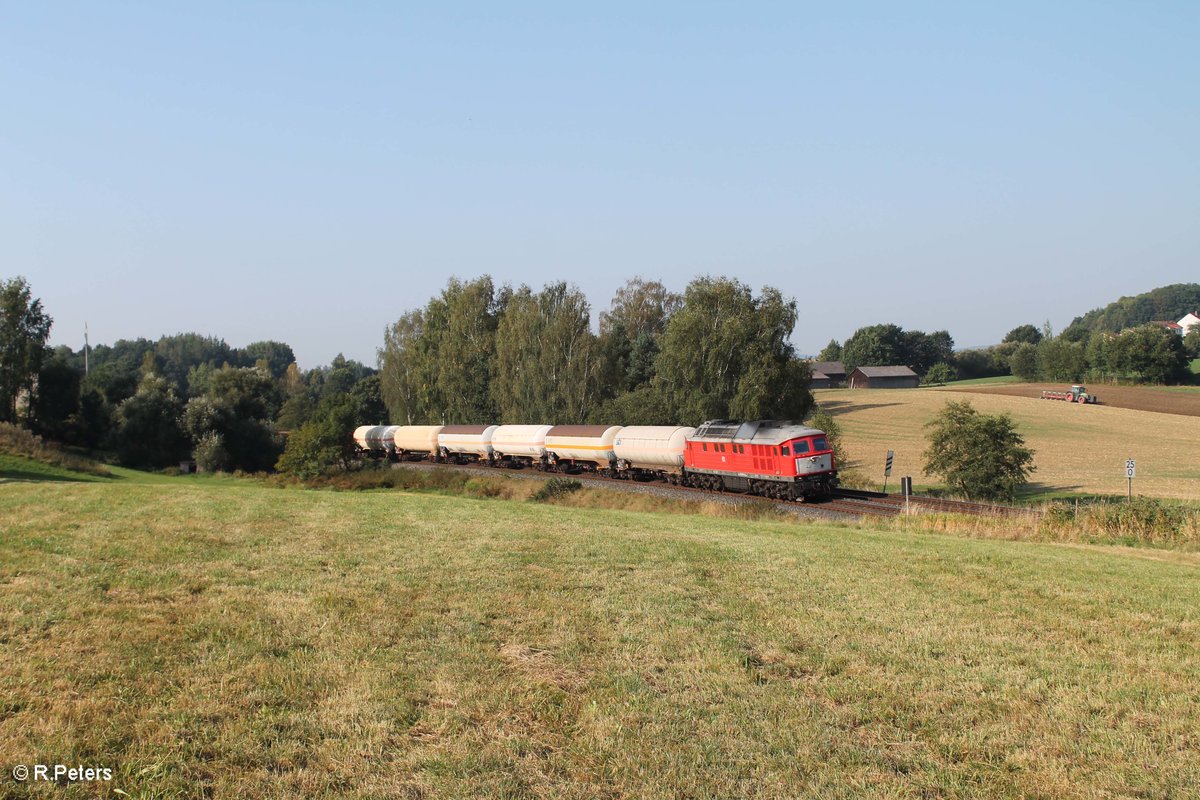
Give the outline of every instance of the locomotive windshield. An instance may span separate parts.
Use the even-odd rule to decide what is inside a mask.
[[[825,436],[818,436],[813,438],[813,449],[818,452],[828,450],[827,440]]]

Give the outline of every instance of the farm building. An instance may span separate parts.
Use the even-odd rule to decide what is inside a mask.
[[[1178,325],[1182,334],[1190,332],[1195,326],[1200,325],[1200,313],[1192,312],[1186,315],[1178,321]]]
[[[811,388],[836,388],[844,384],[846,380],[846,373],[842,361],[828,361],[826,362],[810,362],[809,366],[812,378]]]
[[[919,378],[913,370],[906,366],[868,366],[856,368],[848,377],[849,388],[916,388],[919,383]]]
[[[1174,333],[1181,334],[1183,333],[1183,328],[1179,323],[1167,320],[1154,320],[1149,324],[1161,327]]]

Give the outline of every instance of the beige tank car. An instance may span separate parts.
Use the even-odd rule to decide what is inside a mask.
[[[395,448],[398,453],[410,454],[414,455],[421,454],[435,455],[438,451],[438,436],[445,426],[437,425],[427,425],[423,426],[397,426],[393,438]]]
[[[495,455],[501,456],[540,460],[546,456],[545,437],[554,426],[548,425],[501,425],[492,434],[492,444]]]
[[[443,456],[454,455],[474,456],[481,460],[489,460],[493,452],[492,438],[499,425],[446,425],[438,435],[438,448]]]
[[[684,455],[687,439],[695,433],[696,428],[675,426],[628,426],[621,429],[614,442],[614,449],[619,469],[639,469],[656,471],[679,472],[684,465]]]

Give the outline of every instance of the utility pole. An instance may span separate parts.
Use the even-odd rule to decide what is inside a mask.
[[[89,357],[88,353],[89,349],[88,332],[88,326],[85,320],[85,378],[89,373]]]

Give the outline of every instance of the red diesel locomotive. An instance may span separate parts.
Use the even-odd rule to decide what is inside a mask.
[[[836,466],[824,432],[788,421],[746,421],[715,420],[703,423],[687,441],[684,453],[684,470],[690,484],[716,490],[744,492],[780,499],[799,500],[830,496],[837,483]]]

